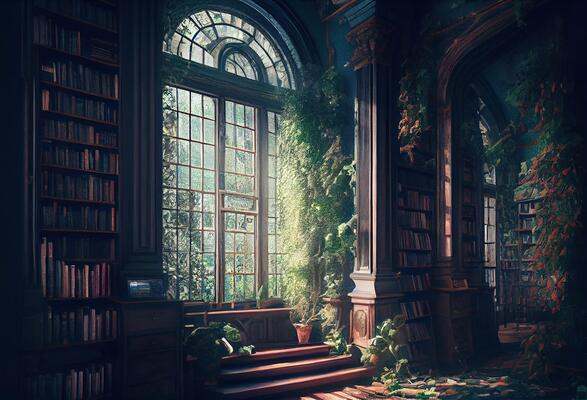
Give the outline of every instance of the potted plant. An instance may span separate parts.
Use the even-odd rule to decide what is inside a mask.
[[[312,331],[312,323],[318,319],[319,313],[318,301],[317,296],[311,296],[308,298],[304,296],[300,296],[296,305],[292,313],[292,320],[298,322],[294,322],[293,325],[296,330],[299,344],[308,344]]]
[[[254,346],[242,346],[241,337],[239,330],[229,323],[217,322],[213,322],[208,326],[203,326],[195,328],[187,337],[184,344],[185,352],[191,359],[192,366],[196,377],[207,385],[213,385],[217,383],[217,379],[220,373],[222,357],[233,354],[236,348],[239,354],[251,354],[255,352]]]

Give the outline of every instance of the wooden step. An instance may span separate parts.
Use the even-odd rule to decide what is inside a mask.
[[[257,365],[234,368],[223,369],[221,373],[221,380],[230,381],[249,379],[257,379],[282,375],[292,375],[307,372],[321,370],[349,365],[353,363],[352,355],[340,355],[338,356],[330,356],[314,358],[308,358],[281,362],[263,365]]]
[[[285,392],[306,390],[312,388],[344,382],[352,381],[365,378],[372,376],[375,370],[374,368],[360,367],[355,367],[316,374],[299,376],[260,382],[256,382],[244,384],[220,386],[216,388],[215,392],[221,399],[249,399],[272,395]]]
[[[323,344],[318,345],[300,346],[259,351],[251,355],[232,355],[224,357],[222,361],[223,366],[243,364],[244,363],[251,363],[288,358],[297,358],[302,357],[327,355],[330,350],[330,346]]]

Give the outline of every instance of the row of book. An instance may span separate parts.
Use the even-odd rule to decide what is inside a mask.
[[[86,21],[106,28],[115,31],[117,30],[118,19],[114,8],[107,5],[102,5],[97,2],[90,0],[35,0],[35,5],[46,8],[59,13],[81,19]]]
[[[404,267],[408,267],[429,266],[432,261],[432,257],[431,253],[421,252],[399,251],[399,264],[400,268]]]
[[[25,382],[26,392],[25,398],[31,400],[44,400],[48,399],[57,400],[87,400],[97,398],[109,394],[112,390],[112,363],[92,363],[84,367],[80,367],[52,373],[42,374],[32,377],[28,377]]]
[[[402,292],[412,292],[429,290],[431,286],[430,275],[427,273],[423,274],[400,275],[400,284]]]
[[[116,255],[114,238],[89,237],[59,236],[57,237],[43,237],[41,241],[46,241],[47,245],[52,247],[54,259],[67,261],[73,259],[114,259]]]
[[[116,124],[118,120],[118,113],[117,106],[106,102],[85,97],[66,93],[59,91],[43,89],[41,96],[41,106],[43,111],[50,111],[71,114],[82,117],[94,119],[110,123]]]
[[[476,221],[467,219],[463,219],[461,225],[463,230],[463,234],[468,235],[475,235],[477,234],[476,229]]]
[[[43,143],[41,154],[41,162],[47,165],[59,166],[69,168],[108,173],[117,174],[118,170],[119,157],[117,153],[100,149],[80,148],[63,145],[59,145],[55,143]]]
[[[105,297],[111,295],[111,284],[112,274],[111,265],[107,263],[102,263],[91,266],[87,264],[81,266],[69,265],[62,261],[58,260],[48,260],[45,266],[41,265],[41,281],[43,294],[49,298],[84,298]]]
[[[41,174],[41,192],[43,196],[56,197],[73,200],[83,200],[103,202],[116,202],[116,183],[114,179],[105,177],[87,174],[76,175],[64,174],[58,171],[51,171],[43,170]]]
[[[432,208],[432,199],[431,195],[412,190],[402,190],[398,196],[398,206],[403,207],[425,211],[430,211]]]
[[[117,62],[117,47],[115,43],[103,40],[96,37],[82,37],[80,30],[71,29],[57,23],[51,18],[44,15],[39,15],[34,17],[33,22],[33,37],[34,43],[63,51],[70,54],[84,56],[108,62]]]
[[[60,25],[56,24],[54,20],[44,15],[39,15],[34,17],[33,22],[33,39],[35,43],[64,51],[72,54],[81,55],[81,33],[75,30],[66,28]]]
[[[399,243],[401,248],[405,250],[407,249],[420,250],[431,250],[432,246],[430,236],[428,233],[422,232],[414,232],[409,230],[399,229]]]
[[[117,336],[118,319],[116,310],[108,309],[98,309],[86,306],[66,311],[53,309],[49,306],[44,321],[45,326],[44,345],[63,345],[81,343],[111,339],[115,339]]]
[[[398,172],[398,177],[399,181],[412,187],[417,187],[424,190],[434,190],[435,181],[433,177],[427,174],[422,174],[412,170],[400,169]]]
[[[117,227],[116,220],[116,208],[108,206],[91,206],[69,205],[61,205],[55,201],[50,205],[43,205],[41,208],[41,220],[43,228],[73,229],[80,230],[102,231],[115,232]]]
[[[398,221],[399,225],[406,227],[412,228],[425,229],[430,229],[431,223],[429,219],[427,214],[423,212],[413,211],[397,210]]]
[[[412,321],[405,324],[408,340],[409,342],[413,342],[425,340],[431,338],[430,331],[426,322],[422,321]]]
[[[116,133],[92,126],[73,121],[69,121],[49,119],[42,120],[42,130],[43,138],[54,139],[83,143],[91,145],[96,145],[116,147],[118,142]]]
[[[408,319],[414,319],[425,316],[429,316],[431,313],[430,305],[428,301],[414,301],[412,302],[400,303],[401,310],[404,316]]]
[[[105,72],[70,61],[54,61],[50,62],[45,62],[41,65],[40,80],[54,83],[72,88],[78,89],[100,95],[114,98],[118,98],[118,74]]]
[[[55,257],[53,250],[53,242],[43,238],[41,242],[40,257],[40,283],[43,295],[49,298],[84,298],[110,296],[111,292],[112,269],[110,264],[105,262],[95,264],[91,266],[88,264],[77,265],[69,264]]]

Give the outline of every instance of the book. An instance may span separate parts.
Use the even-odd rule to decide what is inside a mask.
[[[60,90],[53,90],[43,89],[41,92],[41,110],[67,114],[99,121],[111,124],[117,124],[118,120],[118,110],[117,105],[107,101],[98,100],[81,95],[67,93]]]
[[[71,16],[105,28],[116,32],[118,21],[117,14],[112,7],[100,3],[87,0],[66,1],[48,0],[35,0],[34,5],[45,8],[61,14]]]
[[[34,399],[89,399],[109,394],[112,389],[112,363],[108,362],[104,363],[89,363],[85,366],[66,369],[60,371],[42,374],[38,374],[27,378],[26,386],[28,391],[27,398]]]
[[[98,69],[88,67],[82,64],[71,61],[66,61],[52,60],[43,62],[40,67],[40,81],[53,83],[70,88],[81,90],[98,95],[114,99],[118,99],[118,74],[109,72],[105,72]]]

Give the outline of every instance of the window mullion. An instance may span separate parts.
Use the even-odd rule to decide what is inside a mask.
[[[257,244],[257,262],[256,270],[257,291],[263,284],[268,285],[268,243],[267,239],[268,231],[268,200],[267,191],[268,176],[267,172],[268,166],[268,159],[267,155],[268,145],[267,139],[268,135],[267,120],[267,113],[265,107],[258,107],[257,124],[258,128],[256,136],[257,144],[257,152],[256,167],[258,172],[256,180],[258,203],[258,207],[257,230],[258,234]]]
[[[218,97],[218,102],[217,106],[218,110],[217,127],[217,141],[218,145],[216,148],[216,208],[215,212],[216,236],[216,282],[217,302],[221,303],[225,300],[224,287],[225,270],[224,243],[224,232],[223,219],[221,190],[220,190],[224,170],[225,136],[225,97]]]

